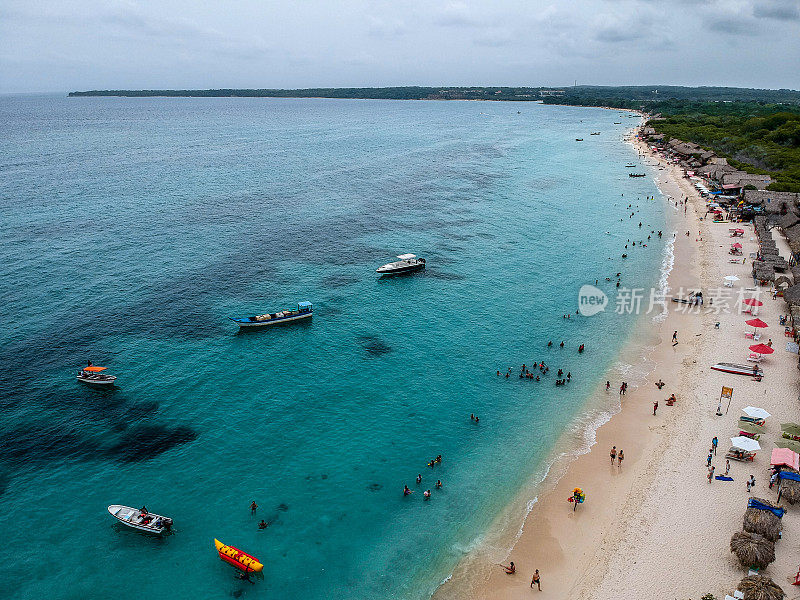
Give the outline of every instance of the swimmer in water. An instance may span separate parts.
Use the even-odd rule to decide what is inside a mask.
[[[442,484],[441,480],[437,480],[436,485],[435,484],[436,489],[440,489],[442,488]]]
[[[407,485],[404,485],[404,489],[403,494],[405,496],[409,495],[413,493],[412,490],[409,489]]]
[[[421,474],[418,474],[416,481],[417,485],[421,484],[422,478]]]
[[[258,529],[261,530],[265,529],[269,526],[268,525],[263,519],[259,522],[258,527]]]
[[[431,492],[430,490],[426,490],[423,495],[425,500],[429,500],[431,496]]]

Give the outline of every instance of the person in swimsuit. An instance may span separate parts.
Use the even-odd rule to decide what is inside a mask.
[[[516,572],[516,568],[514,563],[512,560],[508,566],[506,566],[501,564],[500,566],[504,569],[507,574],[513,574]]]
[[[617,453],[616,446],[613,446],[610,452],[611,464],[613,465],[616,459]]]
[[[258,507],[255,501],[252,501],[250,506],[251,514],[255,514],[257,510]]]
[[[622,469],[621,468],[621,466],[624,459],[624,454],[623,450],[620,450],[617,458],[618,468]]]
[[[532,589],[535,583],[536,584],[538,588],[539,591],[541,591],[540,578],[539,570],[537,569],[536,569],[533,575],[530,588],[531,587]]]

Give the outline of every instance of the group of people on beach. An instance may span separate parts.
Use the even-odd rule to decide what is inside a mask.
[[[620,470],[624,459],[624,452],[621,448],[618,452],[615,444],[610,451],[610,457],[612,466],[616,463]]]
[[[531,582],[530,587],[533,588],[535,584],[540,592],[541,590],[541,579],[540,574],[538,569],[535,569]],[[514,561],[509,561],[511,562],[507,565],[500,563],[499,566],[502,567],[506,574],[511,575],[516,574],[516,567]]]

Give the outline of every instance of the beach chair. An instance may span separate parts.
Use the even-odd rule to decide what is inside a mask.
[[[762,358],[760,354],[755,353],[751,353],[747,358],[747,361],[752,362],[760,362]]]
[[[754,339],[755,334],[751,332],[746,332],[745,334],[745,338],[748,339]]]

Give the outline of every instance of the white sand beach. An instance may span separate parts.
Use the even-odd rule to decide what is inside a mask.
[[[783,422],[800,420],[798,356],[786,350],[786,338],[777,318],[788,311],[782,298],[773,299],[770,289],[754,287],[750,264],[731,264],[728,250],[732,241],[741,241],[745,258],[759,247],[751,224],[737,225],[745,230],[744,238],[730,239],[729,224],[702,219],[707,208],[679,167],[662,163],[657,182],[665,197],[691,199],[687,211],[675,210],[675,263],[669,277],[670,295],[701,287],[707,300],[702,312],[676,310],[674,304],[664,321],[643,320],[641,339],[656,337],[659,341],[650,359],[657,365],[646,381],[623,397],[621,412],[599,428],[591,451],[573,460],[557,484],[545,485],[511,553],[464,561],[434,598],[512,599],[533,597],[588,599],[672,598],[685,600],[711,593],[719,599],[733,592],[746,572],[728,548],[732,534],[740,529],[749,496],[745,484],[751,473],[757,479],[752,495],[775,501],[777,491],[768,489],[770,454]],[[707,480],[706,460],[713,436],[719,437],[718,453],[713,460],[717,475],[725,473],[725,453],[731,444],[729,438],[738,434],[737,422],[745,406],[759,406],[771,413],[760,441],[762,446],[753,463],[730,462],[732,482]],[[765,304],[755,312],[770,326],[762,330],[761,343],[771,338],[775,352],[763,358],[764,380],[728,374],[709,369],[715,362],[745,363],[752,340],[745,338],[747,318],[736,301],[756,295]],[[776,542],[776,560],[765,571],[792,599],[798,591],[790,583],[799,567],[796,540],[800,538],[800,509],[790,507],[783,521],[783,539]],[[723,385],[735,388],[729,411],[721,417],[715,414]],[[586,492],[587,500],[574,513],[567,499],[576,485]],[[609,450],[614,445],[625,452],[624,466],[610,465]],[[518,572],[509,576],[495,563],[514,561]],[[530,587],[533,570],[540,570],[542,591]],[[740,278],[733,289],[723,287],[723,277],[732,274]],[[646,146],[637,142],[637,148],[655,163]],[[619,382],[612,382],[612,391],[598,390],[597,394],[617,393]],[[782,239],[777,246],[788,260],[788,248]],[[668,407],[664,400],[675,393],[677,404]],[[660,391],[654,384],[661,378],[667,385]],[[671,344],[673,330],[678,332],[678,345]],[[643,347],[635,346],[626,351],[635,355]],[[653,416],[653,402],[659,400],[657,415]]]

